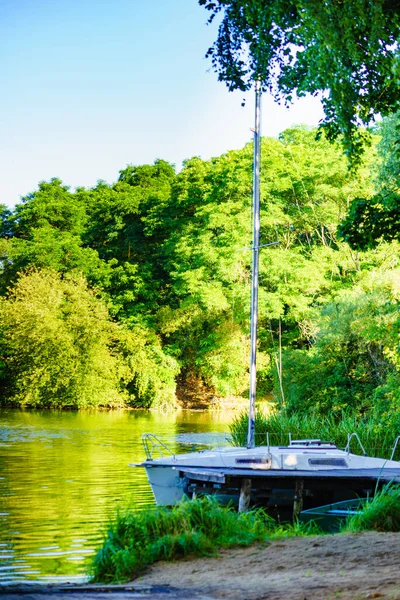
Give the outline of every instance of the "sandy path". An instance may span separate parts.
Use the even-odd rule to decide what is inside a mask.
[[[221,551],[219,558],[198,559],[171,563],[157,563],[142,577],[135,582],[147,585],[167,584],[176,588],[191,588],[213,598],[239,600],[337,600],[355,600],[369,598],[400,600],[400,533],[387,534],[371,532],[360,534],[351,534],[289,539],[273,542],[266,546],[254,546],[249,548]]]

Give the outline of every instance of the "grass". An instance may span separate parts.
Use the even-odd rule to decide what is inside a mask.
[[[344,448],[347,443],[348,435],[354,432],[358,434],[367,454],[371,456],[379,456],[383,458],[390,458],[395,439],[400,433],[400,422],[395,419],[391,425],[379,423],[371,417],[358,417],[349,413],[343,413],[340,419],[332,416],[311,415],[297,413],[287,414],[283,412],[277,412],[266,415],[257,410],[255,419],[256,445],[262,445],[266,443],[266,434],[269,433],[270,445],[280,445],[288,443],[288,434],[291,433],[292,439],[316,438],[326,441],[332,441],[339,447]],[[239,446],[246,445],[248,421],[248,415],[244,411],[229,425],[233,444]],[[355,439],[353,441],[350,449],[356,453],[362,452]],[[400,443],[395,458],[400,459]]]
[[[149,566],[159,560],[173,560],[190,556],[215,556],[218,549],[239,546],[247,546],[255,542],[262,542],[284,537],[310,535],[318,532],[315,526],[298,524],[278,525],[261,509],[238,514],[232,507],[222,507],[213,497],[205,497],[192,500],[185,500],[171,508],[159,507],[138,512],[130,512],[120,513],[110,525],[102,546],[94,558],[92,568],[92,582],[119,583],[131,580],[138,576]]]
[[[372,500],[366,503],[360,513],[351,517],[341,531],[346,532],[376,531],[385,532],[400,532],[400,486],[396,485],[388,484],[378,492],[375,495]]]

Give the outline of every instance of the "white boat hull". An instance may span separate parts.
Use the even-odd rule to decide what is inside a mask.
[[[150,465],[145,467],[148,479],[157,505],[171,506],[179,502],[184,497],[184,478],[180,477],[179,472],[172,467],[167,467],[163,466],[159,467]]]
[[[218,482],[224,483],[226,478],[237,480],[251,478],[260,483],[260,478],[268,479],[273,488],[275,481],[289,478],[293,481],[300,478],[311,479],[335,479],[387,481],[393,479],[400,482],[400,462],[396,461],[357,455],[337,448],[332,444],[315,443],[305,446],[302,441],[298,446],[294,444],[282,447],[257,447],[253,449],[241,448],[217,448],[212,450],[146,460],[141,466],[145,468],[157,505],[173,505],[180,501],[188,491],[188,481],[209,482],[217,489],[221,487]]]

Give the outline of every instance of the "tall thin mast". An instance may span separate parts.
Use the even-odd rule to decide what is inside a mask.
[[[248,448],[255,448],[255,411],[256,389],[256,359],[257,337],[258,315],[258,284],[259,262],[260,218],[260,179],[261,145],[260,118],[261,112],[261,88],[260,81],[257,81],[255,88],[255,115],[254,138],[253,188],[253,215],[252,278],[251,312],[250,341],[251,348],[250,357],[250,387],[249,410],[249,417],[247,443]]]

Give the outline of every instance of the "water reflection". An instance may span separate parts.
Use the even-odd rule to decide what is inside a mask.
[[[175,451],[217,443],[224,440],[233,414],[185,411],[178,413],[159,413],[143,411],[66,413],[55,411],[36,411],[0,410],[0,584],[23,580],[60,581],[82,580],[87,569],[88,558],[101,541],[106,524],[119,508],[130,507],[133,511],[152,505],[154,501],[144,470],[129,468],[129,463],[141,462],[145,458],[141,438],[143,432],[153,432],[161,436]]]

